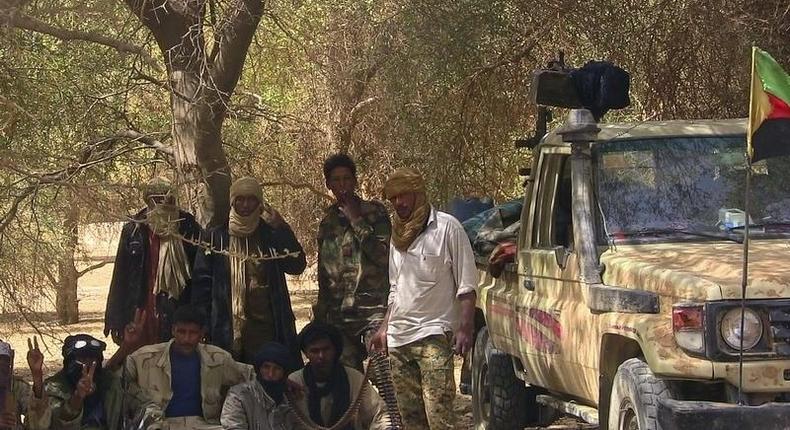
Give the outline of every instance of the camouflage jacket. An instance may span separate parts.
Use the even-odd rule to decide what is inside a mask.
[[[126,407],[130,415],[143,415],[142,420],[146,422],[158,422],[164,418],[164,413],[172,396],[170,352],[172,341],[145,346],[128,356],[125,364],[126,400]],[[201,360],[200,378],[203,418],[208,423],[219,424],[224,392],[233,385],[253,379],[254,375],[252,366],[236,362],[228,352],[214,345],[199,344],[197,348]]]
[[[315,319],[334,324],[344,329],[349,335],[362,329],[371,321],[384,318],[389,290],[388,271],[388,256],[391,227],[388,214],[383,204],[377,201],[363,201],[361,203],[361,219],[353,223],[348,220],[336,204],[329,207],[319,227],[318,240],[318,275],[319,291],[317,304],[314,308]]]
[[[120,380],[120,372],[103,369],[94,395],[101,395],[106,427],[87,426],[82,424],[83,410],[75,411],[68,405],[74,390],[62,370],[44,382],[44,395],[42,399],[36,399],[30,394],[31,398],[26,419],[26,428],[37,430],[120,430],[122,426],[122,401],[123,395]]]
[[[41,416],[46,420],[50,418],[47,414],[46,396],[42,396],[42,400],[34,397],[31,386],[21,378],[14,376],[12,379],[11,393],[16,409],[17,424],[12,430],[21,430],[25,428],[38,428],[31,422]],[[24,414],[25,419],[24,426],[21,419]],[[46,421],[48,427],[49,421]]]

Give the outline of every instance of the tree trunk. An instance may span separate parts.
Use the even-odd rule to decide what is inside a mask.
[[[207,47],[205,29],[207,7],[212,4],[204,0],[186,1],[168,1],[124,0],[131,10],[151,32],[161,52],[168,72],[171,89],[171,107],[173,118],[172,133],[176,150],[175,159],[179,174],[190,186],[186,187],[192,195],[190,200],[199,222],[209,228],[226,223],[229,209],[230,169],[222,144],[221,129],[231,97],[241,75],[248,49],[263,13],[263,0],[238,0],[224,4],[222,13],[212,19],[211,36],[213,43]]]
[[[192,194],[189,200],[199,223],[208,228],[224,224],[227,220],[229,205],[229,192],[231,180],[230,170],[221,139],[221,131],[224,115],[216,112],[224,112],[224,109],[218,109],[211,94],[206,93],[199,77],[194,73],[183,71],[176,71],[171,74],[171,84],[174,90],[171,96],[171,106],[173,117],[172,133],[176,149],[175,158],[179,174],[185,182],[195,186],[189,187]]]
[[[58,262],[58,280],[56,288],[56,308],[58,320],[61,324],[73,324],[79,321],[78,299],[77,295],[78,277],[78,272],[75,265],[75,253],[77,249],[78,239],[79,208],[73,197],[69,196],[69,204],[64,222],[64,231],[66,238],[63,255]]]

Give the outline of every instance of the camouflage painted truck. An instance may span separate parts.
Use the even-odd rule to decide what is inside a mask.
[[[740,328],[741,291],[746,124],[745,120],[648,122],[635,124],[596,124],[585,118],[585,111],[574,111],[562,128],[545,136],[535,150],[526,189],[515,261],[495,280],[482,262],[472,366],[473,413],[476,429],[517,429],[539,424],[548,409],[565,411],[608,429],[741,428],[790,428],[790,157],[776,158],[753,164],[749,278],[743,332]],[[741,333],[744,351],[741,406],[738,397]]]

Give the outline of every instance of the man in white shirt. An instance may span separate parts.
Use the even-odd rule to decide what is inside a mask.
[[[460,223],[450,215],[434,209],[427,200],[422,176],[414,169],[402,168],[392,173],[384,185],[384,195],[392,204],[396,213],[393,217],[389,265],[390,290],[387,315],[380,329],[371,341],[371,348],[377,351],[389,349],[394,385],[405,428],[438,430],[454,429],[453,401],[455,394],[453,352],[463,356],[471,347],[476,294],[477,275],[472,248]]]

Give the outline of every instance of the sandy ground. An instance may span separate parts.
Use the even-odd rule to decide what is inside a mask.
[[[38,334],[43,340],[42,351],[45,357],[45,372],[50,375],[61,367],[62,360],[61,351],[62,340],[69,334],[86,333],[106,341],[108,345],[105,359],[117,350],[117,346],[102,333],[104,313],[109,282],[112,275],[113,265],[108,265],[88,273],[81,278],[78,291],[80,315],[80,323],[67,326],[59,326],[53,321],[55,309],[41,309],[42,313],[38,320],[28,322],[19,315],[0,315],[0,333],[4,340],[11,343],[15,351],[15,373],[29,379],[30,374],[26,361],[27,339]],[[317,296],[317,287],[313,282],[292,280],[288,282],[292,295],[292,304],[297,320],[297,331],[310,321],[311,307]],[[472,428],[471,409],[471,397],[457,393],[455,404],[455,409],[460,421],[457,429]],[[460,376],[461,360],[456,359],[456,382]]]

